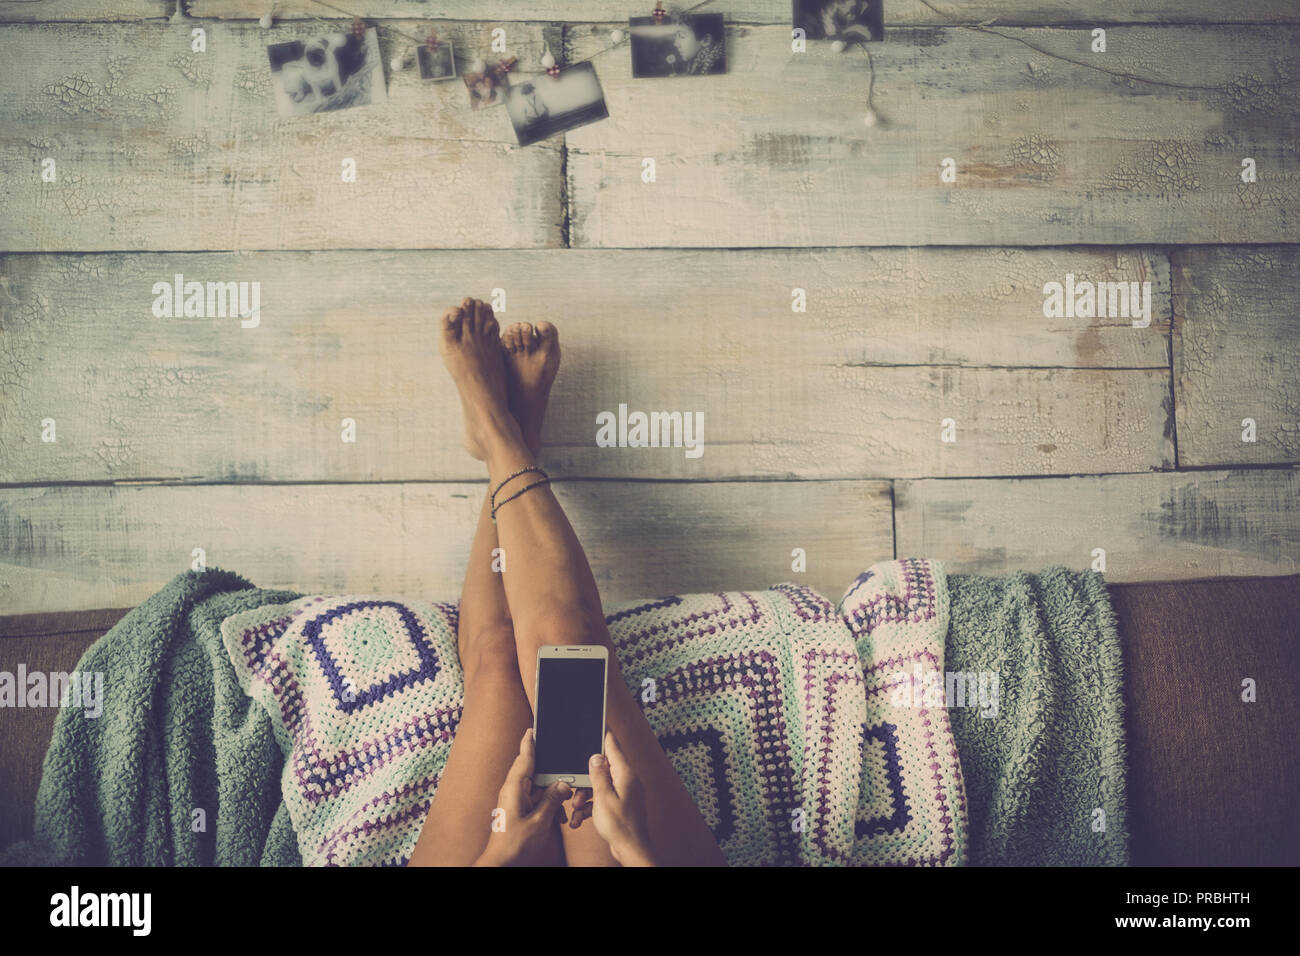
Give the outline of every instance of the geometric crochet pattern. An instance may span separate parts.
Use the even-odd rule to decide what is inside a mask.
[[[281,785],[304,865],[404,865],[418,836],[461,715],[463,684],[457,653],[455,605],[319,596],[260,608],[228,618],[222,625],[223,641],[243,689],[269,713],[286,760]]]
[[[944,707],[914,706],[897,693],[932,669],[942,673],[947,621],[946,578],[939,563],[906,559],[879,563],[857,578],[837,607],[809,588],[786,583],[759,591],[674,596],[613,607],[605,619],[626,682],[731,865],[957,865],[965,861],[966,810],[956,750]],[[305,865],[404,865],[414,847],[461,717],[464,683],[457,654],[455,605],[320,595],[248,611],[222,622],[223,640],[244,690],[269,713],[286,760],[281,787]]]
[[[878,564],[859,576],[840,602],[840,611],[851,632],[862,671],[861,778],[852,832],[831,853],[841,863],[881,865],[960,865],[967,859],[967,811],[959,759],[944,699],[932,692],[945,686],[944,651],[949,619],[947,577],[939,561],[901,559]]]

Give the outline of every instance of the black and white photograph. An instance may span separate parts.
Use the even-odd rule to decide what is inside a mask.
[[[472,70],[461,75],[468,90],[472,109],[477,110],[500,105],[504,102],[504,84],[502,71],[485,66],[482,70]]]
[[[427,80],[445,80],[454,78],[456,74],[453,47],[450,42],[442,42],[430,48],[426,45],[419,48],[417,52],[418,64],[421,78]]]
[[[633,76],[639,78],[717,74],[726,72],[724,19],[722,14],[683,14],[662,23],[652,17],[630,18],[629,26]]]
[[[593,65],[589,63],[580,63],[564,69],[556,77],[545,74],[534,77],[522,77],[507,88],[505,95],[505,104],[520,145],[526,146],[565,131],[607,118],[608,114],[603,93]]]
[[[272,44],[267,47],[278,112],[286,116],[323,112],[387,102],[376,29],[370,27],[361,38],[349,33],[332,33],[306,40],[297,40]]]
[[[804,29],[808,39],[820,39],[839,40],[846,43],[879,41],[883,39],[883,0],[793,0],[793,27]]]

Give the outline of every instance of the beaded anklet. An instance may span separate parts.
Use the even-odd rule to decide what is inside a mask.
[[[528,466],[515,472],[502,481],[491,494],[491,518],[495,524],[497,510],[506,503],[519,497],[528,491],[551,481],[544,470],[536,466]],[[497,502],[497,494],[513,479],[531,472],[539,473],[543,476],[540,480],[528,485],[512,494],[501,501]]]

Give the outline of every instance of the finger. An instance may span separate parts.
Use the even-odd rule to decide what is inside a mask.
[[[546,792],[546,788],[540,787],[536,787],[532,793],[531,804],[535,809],[539,805]],[[562,802],[557,814],[558,818],[561,823],[568,823],[569,817],[565,804]]]
[[[519,819],[526,815],[532,805],[531,797],[534,756],[533,731],[530,727],[521,739],[519,752],[508,772],[500,794],[501,801],[508,814],[508,819]]]
[[[610,761],[602,754],[593,754],[589,760],[589,775],[592,787],[593,798],[597,800],[617,801],[619,798],[615,783],[611,775]]]
[[[585,820],[591,817],[593,806],[589,803],[583,805],[582,809],[571,811],[569,818],[569,827],[572,829],[578,829]]]
[[[576,829],[591,812],[589,799],[590,791],[584,788],[575,790],[572,797],[566,804],[568,815],[567,822],[571,828]]]
[[[538,821],[549,822],[555,818],[557,814],[563,812],[563,802],[572,795],[572,789],[566,782],[558,781],[548,787],[541,796],[533,812],[530,816]]]
[[[612,732],[607,730],[605,738],[606,761],[609,765],[614,786],[620,795],[625,795],[630,788],[636,785],[636,779],[630,764]]]

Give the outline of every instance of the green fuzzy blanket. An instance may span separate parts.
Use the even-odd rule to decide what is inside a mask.
[[[58,714],[37,797],[35,838],[11,846],[0,858],[0,865],[299,865],[298,845],[278,788],[283,759],[267,715],[242,692],[221,641],[220,622],[229,615],[269,603],[291,600],[298,594],[257,589],[237,575],[213,569],[182,574],[134,610],[84,653],[77,670],[104,673],[104,713],[88,719],[81,708],[63,708]]]
[[[951,708],[949,714],[960,757],[969,808],[970,865],[1126,865],[1129,861],[1126,803],[1122,665],[1119,633],[1104,581],[1098,573],[1053,566],[1036,575],[1019,571],[997,577],[949,574],[950,624],[945,648],[948,672],[990,672],[1000,675],[1000,698],[997,718],[983,718],[976,708]]]

